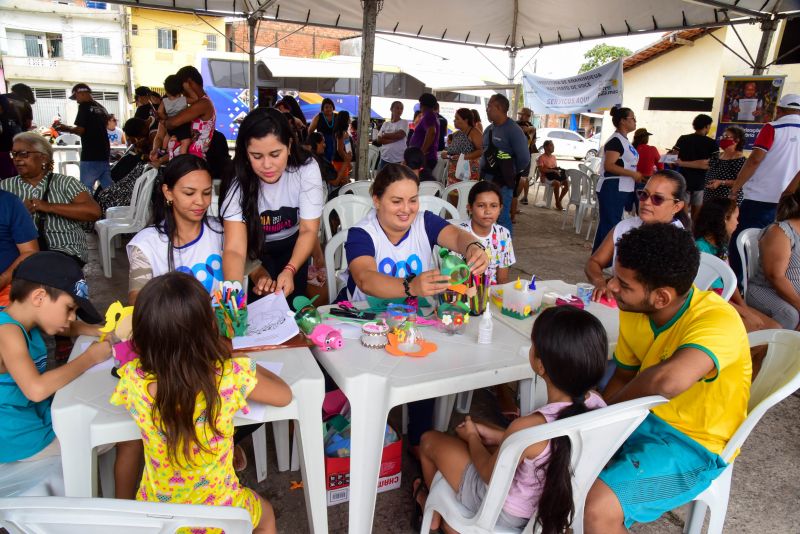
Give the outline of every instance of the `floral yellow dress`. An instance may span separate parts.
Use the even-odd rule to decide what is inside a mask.
[[[136,500],[188,504],[195,504],[242,507],[249,512],[253,525],[259,524],[262,511],[261,503],[253,491],[240,485],[233,468],[233,416],[240,409],[247,411],[246,398],[256,385],[255,363],[245,356],[226,360],[219,375],[219,393],[222,400],[217,418],[217,428],[223,435],[214,437],[206,423],[206,401],[200,394],[195,405],[194,417],[198,435],[210,453],[203,452],[194,444],[188,462],[181,458],[182,465],[174,465],[167,456],[165,435],[159,430],[158,414],[152,412],[154,400],[148,391],[148,385],[156,381],[155,377],[147,375],[139,367],[139,359],[133,360],[118,370],[121,378],[110,400],[112,404],[125,406],[140,428],[145,451],[145,467]],[[209,533],[219,529],[208,529]]]

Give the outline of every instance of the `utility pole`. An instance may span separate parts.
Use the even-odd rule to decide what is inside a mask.
[[[249,32],[249,47],[248,51],[249,59],[249,72],[248,99],[249,111],[253,111],[255,106],[256,88],[256,75],[255,52],[256,28],[260,15],[259,11],[248,16],[247,20]]]
[[[358,153],[355,159],[355,169],[354,176],[358,179],[369,179],[368,164],[368,158],[370,142],[370,127],[372,85],[375,42],[375,34],[377,23],[377,16],[383,5],[383,0],[362,0],[363,14],[361,68],[360,72],[361,88],[359,99],[358,124]]]

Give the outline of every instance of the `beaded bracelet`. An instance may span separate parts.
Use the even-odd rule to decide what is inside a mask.
[[[297,273],[297,268],[293,265],[291,263],[287,263],[285,267],[284,266],[284,270],[288,270],[294,275],[298,274]]]

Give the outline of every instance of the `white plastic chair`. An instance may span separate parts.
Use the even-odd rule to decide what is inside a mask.
[[[79,150],[64,150],[62,152],[63,158],[58,164],[59,173],[65,175],[69,175],[67,171],[68,165],[76,165],[78,168],[78,176],[80,172],[80,163]]]
[[[118,235],[135,233],[146,227],[150,215],[152,190],[155,180],[155,174],[147,174],[140,178],[143,182],[137,196],[132,198],[130,208],[133,213],[132,218],[123,220],[105,219],[95,222],[95,228],[98,234],[99,248],[104,276],[111,279],[112,273],[111,260],[114,256],[113,239]]]
[[[132,206],[135,201],[134,199],[138,199],[141,193],[141,189],[146,183],[145,177],[150,177],[156,179],[159,170],[151,168],[142,173],[140,177],[135,182],[131,197],[131,205],[125,206],[119,206],[111,207],[106,210],[105,217],[107,219],[122,220],[132,220],[133,216],[133,211]]]
[[[432,175],[440,185],[441,184],[443,188],[447,181],[447,177],[449,165],[449,159],[445,159],[439,158],[436,165],[432,171]]]
[[[580,233],[583,221],[589,202],[588,194],[589,184],[589,180],[588,176],[579,170],[569,169],[566,173],[570,186],[570,197],[562,218],[562,230],[564,229],[568,218],[569,206],[575,206],[574,225],[576,229],[576,233]]]
[[[785,330],[764,330],[748,334],[750,347],[768,344],[768,350],[759,373],[751,386],[747,417],[730,440],[720,456],[728,462],[728,466],[718,478],[692,502],[684,529],[684,534],[700,534],[704,521],[706,509],[710,507],[710,519],[707,534],[722,534],[728,504],[734,459],[734,454],[739,450],[750,433],[766,412],[776,404],[791,395],[800,388],[800,332]]]
[[[758,269],[760,257],[759,240],[761,229],[755,228],[750,228],[742,231],[738,236],[736,241],[736,245],[741,262],[743,273],[742,282],[743,292],[743,296],[746,296],[748,285],[748,279],[756,275]]]
[[[357,196],[360,196],[371,199],[370,188],[373,182],[365,180],[353,182],[344,185],[339,190],[338,198],[346,194],[353,194]]]
[[[442,198],[449,201],[449,197],[451,193],[456,192],[458,194],[456,207],[458,211],[460,219],[465,220],[469,218],[467,207],[468,205],[468,197],[470,190],[474,187],[477,182],[470,180],[456,183],[445,187]]]
[[[373,145],[369,145],[368,152],[368,163],[367,167],[369,171],[376,170],[378,166],[380,158],[380,149]]]
[[[419,201],[419,211],[429,211],[437,215],[447,218],[458,219],[459,217],[459,213],[456,207],[439,197],[427,195],[421,195],[418,197]],[[446,212],[443,216],[442,212]]]
[[[525,449],[532,444],[562,436],[568,436],[572,444],[571,466],[573,473],[572,483],[575,512],[572,527],[574,533],[582,533],[583,512],[586,495],[603,467],[620,446],[645,418],[651,408],[668,401],[661,396],[650,396],[625,402],[517,432],[508,437],[501,446],[487,491],[479,510],[474,515],[457,501],[455,493],[446,480],[437,471],[426,502],[421,532],[428,533],[434,511],[439,512],[449,525],[462,534],[475,533],[508,532],[495,526],[504,503],[521,457]],[[534,532],[533,517],[522,532]]]
[[[149,533],[170,534],[182,527],[222,528],[226,534],[251,534],[253,527],[248,512],[243,508],[228,506],[212,506],[150,502],[99,498],[33,497],[0,499],[0,527],[7,529],[10,534],[31,534],[36,533],[59,534],[72,534],[78,532],[82,534],[145,534]]]
[[[735,274],[726,262],[715,256],[701,251],[700,256],[700,265],[694,283],[700,290],[708,290],[717,279],[722,279],[723,287],[721,296],[727,301],[731,298],[737,287]]]
[[[344,281],[340,279],[340,275],[347,270],[346,257],[344,251],[344,246],[347,236],[347,231],[341,231],[334,235],[327,243],[324,251],[328,288],[328,302],[333,303],[344,285]]]
[[[58,146],[81,145],[81,138],[79,135],[71,133],[62,133],[54,139],[54,145]]]
[[[339,217],[341,231],[349,228],[358,222],[373,208],[373,204],[371,200],[357,195],[346,195],[344,196],[340,194],[326,203],[323,207],[322,218],[325,241],[327,241],[334,235],[334,231],[331,226],[330,218],[331,214],[335,212]]]
[[[425,195],[431,196],[442,197],[444,189],[444,187],[441,183],[432,181],[425,181],[419,183],[419,189],[418,193],[420,196]]]

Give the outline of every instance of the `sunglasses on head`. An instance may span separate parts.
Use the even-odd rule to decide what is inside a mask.
[[[659,194],[651,194],[645,190],[640,190],[636,192],[639,201],[642,202],[649,200],[654,206],[658,206],[662,205],[665,201],[670,200],[674,202],[678,202],[682,200],[674,198],[668,198],[663,196]]]

